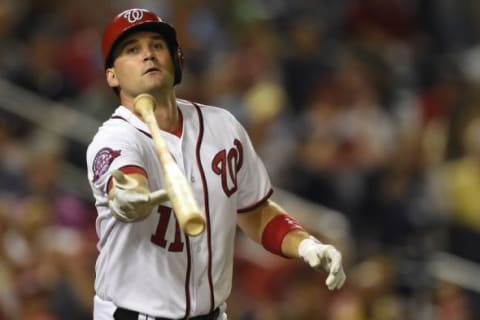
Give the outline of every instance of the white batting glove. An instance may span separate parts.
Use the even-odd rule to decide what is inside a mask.
[[[109,202],[110,207],[116,216],[123,222],[129,222],[141,220],[147,217],[152,211],[153,207],[163,202],[168,201],[168,196],[166,190],[158,190],[150,193],[138,188],[138,182],[134,179],[124,174],[119,170],[114,170],[112,173],[113,180],[114,196]]]
[[[342,255],[334,246],[323,244],[312,236],[301,241],[298,249],[298,253],[310,267],[318,271],[323,270],[329,273],[329,274],[325,282],[329,290],[340,289],[343,285],[346,279],[342,264]]]

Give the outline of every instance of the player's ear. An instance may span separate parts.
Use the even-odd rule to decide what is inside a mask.
[[[114,68],[107,68],[106,71],[106,79],[109,86],[113,88],[114,87],[118,87],[119,85],[118,80],[116,76]]]

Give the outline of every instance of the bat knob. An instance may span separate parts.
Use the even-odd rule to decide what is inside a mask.
[[[135,97],[134,101],[133,102],[134,107],[134,111],[138,113],[144,117],[149,113],[153,112],[156,102],[155,98],[150,94],[144,93],[142,93]]]
[[[205,222],[202,216],[196,215],[197,216],[193,216],[190,220],[189,219],[185,226],[185,230],[184,230],[188,235],[192,236],[196,236],[200,234],[204,231],[205,226]]]

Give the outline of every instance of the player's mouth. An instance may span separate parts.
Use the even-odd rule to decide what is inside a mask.
[[[153,73],[158,72],[161,70],[155,67],[150,67],[152,68],[148,68],[144,73],[144,75]]]

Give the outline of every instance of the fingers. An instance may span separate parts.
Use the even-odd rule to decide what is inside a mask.
[[[125,222],[130,222],[142,220],[147,217],[151,213],[154,206],[148,202],[149,195],[140,193],[130,190],[117,188],[115,191],[115,197],[109,203],[113,213],[120,221]]]
[[[346,279],[345,273],[344,273],[343,269],[341,269],[337,271],[337,273],[330,272],[325,282],[329,290],[340,289],[343,285]]]
[[[342,267],[342,257],[340,253],[335,249],[333,247],[329,247],[325,252],[325,257],[328,261],[329,263],[328,267],[329,267],[330,272],[335,274],[339,272],[339,271]]]
[[[113,170],[111,174],[113,178],[114,184],[117,188],[129,190],[136,188],[138,186],[138,182],[134,179],[124,174],[122,171],[118,170]]]
[[[115,192],[115,198],[119,200],[122,204],[129,205],[134,205],[148,203],[149,201],[149,194],[145,193],[138,192],[134,190],[118,188]]]
[[[109,202],[110,207],[112,210],[112,212],[120,221],[125,222],[131,222],[135,220],[134,217],[131,216],[132,208],[126,208],[125,206],[121,206],[118,202],[119,201],[112,200],[110,201]]]
[[[149,194],[149,202],[154,205],[160,204],[169,200],[168,194],[167,194],[166,190],[161,189],[153,192]]]
[[[328,262],[328,268],[329,274],[326,280],[326,284],[329,290],[340,289],[343,285],[346,279],[345,272],[344,274],[342,263],[342,257],[340,253],[333,247],[329,246],[325,252],[325,257]]]
[[[318,270],[319,269],[321,268],[321,258],[316,250],[311,250],[306,253],[305,252],[304,258],[303,256],[305,262],[311,267]]]
[[[122,183],[126,181],[126,178],[124,174],[119,170],[115,169],[116,170],[113,170],[111,174],[112,174],[113,177],[118,183]]]
[[[337,256],[334,255],[335,250],[330,250],[332,246],[328,245],[324,245],[319,243],[315,243],[302,255],[306,263],[311,267],[317,270],[321,270],[322,269],[328,272],[332,269],[332,265],[335,265],[336,270],[338,270],[338,265],[341,264],[341,257],[339,261]]]

